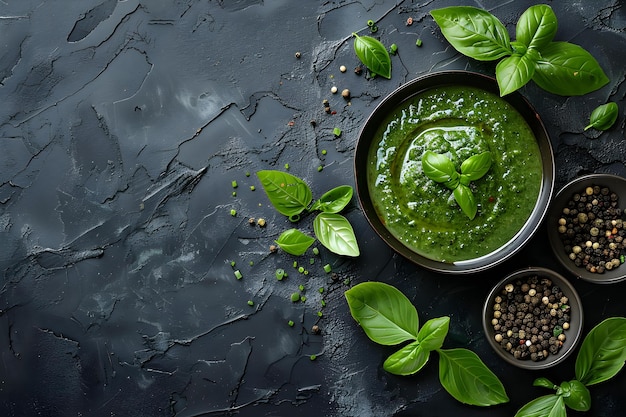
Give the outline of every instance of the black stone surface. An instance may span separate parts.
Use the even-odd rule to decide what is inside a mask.
[[[359,128],[374,106],[395,88],[420,75],[445,69],[466,69],[493,75],[494,64],[471,60],[453,51],[429,15],[431,9],[462,4],[481,6],[499,17],[513,35],[516,19],[533,1],[409,1],[117,0],[0,1],[0,317],[0,415],[5,416],[428,416],[512,416],[524,403],[549,392],[531,385],[535,377],[544,376],[557,383],[574,377],[574,357],[554,369],[535,373],[514,368],[496,357],[485,340],[480,324],[482,302],[492,284],[505,274],[527,265],[544,266],[565,273],[550,253],[544,228],[518,255],[489,273],[456,277],[429,272],[395,255],[372,231],[354,199],[346,214],[355,228],[362,253],[358,259],[340,258],[323,249],[311,266],[308,254],[296,259],[310,271],[306,276],[292,269],[293,256],[268,251],[275,238],[292,224],[271,207],[254,174],[260,169],[284,169],[308,181],[315,197],[336,185],[353,185],[352,158]],[[626,8],[622,0],[549,1],[560,21],[557,39],[577,43],[593,53],[611,80],[605,87],[586,96],[567,98],[548,94],[531,84],[521,90],[541,115],[554,143],[558,187],[583,172],[607,172],[625,176]],[[351,285],[370,280],[386,281],[402,290],[417,307],[421,322],[448,314],[452,319],[445,347],[472,348],[504,382],[511,402],[484,410],[454,401],[440,386],[436,360],[411,377],[396,377],[383,371],[382,362],[395,349],[371,343],[351,318],[343,293]],[[354,75],[358,62],[352,48],[351,32],[367,33],[366,20],[376,20],[381,42],[398,44],[391,80]],[[605,317],[626,315],[626,283],[604,286],[573,280],[584,301],[586,332]],[[591,387],[592,410],[571,415],[626,416],[626,371],[610,381]],[[583,131],[592,109],[610,100],[619,103],[621,113],[614,128],[607,132]],[[293,304],[288,296],[304,284],[308,301]],[[329,92],[333,85],[351,90],[350,102]],[[267,219],[266,228],[248,225],[249,217]],[[274,278],[277,267],[290,272],[283,282]],[[312,217],[306,217],[297,227],[311,231]],[[322,104],[327,98],[336,114],[325,114]],[[327,262],[337,274],[336,280],[322,270]],[[231,262],[244,274],[241,280],[235,279]],[[344,131],[339,139],[332,135],[335,126]],[[239,184],[233,197],[232,180]],[[322,333],[310,331],[315,323]]]

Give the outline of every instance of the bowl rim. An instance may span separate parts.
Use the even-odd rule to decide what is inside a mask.
[[[553,367],[564,361],[574,352],[582,337],[584,324],[584,314],[582,301],[580,296],[571,282],[561,274],[549,268],[530,266],[530,267],[519,269],[509,274],[503,278],[494,285],[485,299],[483,306],[482,316],[483,332],[489,344],[496,354],[507,362],[517,367],[530,370],[541,370]],[[516,279],[526,277],[532,275],[538,275],[548,277],[554,281],[558,281],[558,285],[566,291],[571,308],[578,312],[574,320],[570,320],[571,327],[568,331],[568,335],[563,346],[557,355],[551,355],[552,359],[549,358],[542,361],[534,362],[530,360],[522,360],[516,359],[495,342],[490,322],[491,304],[497,293],[508,283]]]
[[[611,284],[621,282],[626,280],[626,265],[623,265],[613,270],[605,272],[601,274],[588,272],[584,268],[578,267],[569,259],[565,253],[556,227],[551,227],[558,221],[562,208],[572,194],[577,190],[590,185],[607,185],[613,192],[616,185],[619,184],[621,189],[626,190],[626,179],[618,175],[603,173],[591,173],[574,178],[564,185],[555,195],[550,206],[546,220],[546,225],[549,242],[552,250],[555,256],[559,262],[566,270],[577,278],[593,283],[600,284]],[[626,193],[619,197],[626,200]],[[623,211],[626,207],[622,207]]]
[[[467,85],[479,88],[500,96],[496,78],[483,74],[465,70],[447,70],[428,73],[418,77],[396,88],[379,103],[366,119],[359,132],[355,147],[354,168],[356,191],[360,206],[369,224],[388,246],[411,262],[435,272],[450,274],[472,274],[485,271],[508,260],[522,249],[535,234],[542,224],[548,210],[554,189],[555,169],[555,159],[550,137],[541,118],[530,102],[517,91],[502,97],[518,111],[530,126],[539,145],[543,169],[542,182],[535,207],[521,229],[502,247],[486,255],[477,258],[455,262],[443,262],[426,257],[414,251],[393,236],[378,217],[370,197],[367,181],[367,158],[377,127],[376,119],[384,116],[384,112],[395,108],[420,93],[433,88],[448,85]]]

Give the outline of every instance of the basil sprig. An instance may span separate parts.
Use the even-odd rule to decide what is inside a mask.
[[[389,79],[391,78],[391,59],[387,50],[383,44],[375,38],[368,36],[360,36],[355,33],[351,34],[355,37],[354,44],[354,49],[357,56],[364,65],[373,73]]]
[[[598,130],[608,130],[616,122],[618,115],[619,109],[617,103],[613,102],[610,102],[599,106],[593,110],[591,114],[589,123],[584,130],[587,130],[591,128],[594,128]]]
[[[432,180],[438,183],[442,183],[448,188],[453,191],[453,195],[455,200],[461,209],[471,220],[476,216],[478,206],[475,198],[469,186],[470,182],[480,179],[487,173],[491,166],[492,161],[490,152],[488,151],[477,154],[470,157],[461,164],[461,170],[460,174],[457,172],[453,162],[445,155],[435,153],[431,151],[426,151],[422,157],[422,168],[425,175]]]
[[[458,401],[469,405],[488,406],[508,402],[508,397],[502,384],[495,374],[486,366],[474,352],[464,348],[448,349],[441,349],[449,329],[450,318],[446,316],[429,320],[420,327],[417,311],[408,298],[393,286],[379,282],[366,282],[358,284],[345,292],[351,314],[372,341],[384,345],[396,345],[409,342],[387,358],[383,364],[383,369],[395,375],[411,375],[419,371],[428,361],[432,352],[437,352],[439,359],[439,378],[442,385],[447,392]]]
[[[348,219],[339,214],[351,201],[353,194],[352,186],[343,185],[330,190],[322,195],[317,201],[313,202],[312,191],[305,181],[288,173],[275,170],[263,170],[256,173],[271,203],[277,211],[286,216],[294,222],[299,220],[302,213],[307,212],[320,211],[313,223],[315,235],[322,245],[336,254],[355,257],[359,256],[360,252],[354,231]],[[315,242],[314,238],[296,229],[292,228],[282,233],[276,241],[282,250],[296,256],[304,254],[309,247]]]
[[[444,36],[457,51],[473,59],[484,61],[502,60],[496,65],[496,76],[501,96],[508,94],[520,88],[532,80],[541,88],[552,93],[565,96],[582,95],[598,89],[610,81],[594,57],[582,47],[568,42],[557,42],[553,40],[557,30],[557,18],[550,6],[542,4],[529,7],[520,17],[516,25],[516,41],[511,41],[508,33],[501,21],[485,10],[469,6],[456,6],[432,10],[431,14]]]
[[[591,406],[591,395],[587,387],[607,380],[615,376],[624,366],[626,359],[626,318],[620,317],[615,317],[606,319],[594,327],[585,338],[582,344],[575,363],[575,379],[563,382],[559,385],[555,385],[546,378],[537,378],[533,385],[555,390],[553,394],[545,395],[531,401],[518,410],[514,417],[535,417],[540,416],[567,417],[567,407],[577,411],[588,411]]]

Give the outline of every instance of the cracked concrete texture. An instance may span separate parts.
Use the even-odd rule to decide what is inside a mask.
[[[352,158],[360,126],[382,98],[409,79],[437,70],[466,69],[493,75],[493,65],[470,60],[452,50],[428,14],[431,9],[460,4],[476,5],[497,14],[512,32],[517,18],[532,2],[387,1],[220,1],[102,0],[55,2],[0,2],[0,22],[4,41],[0,49],[0,248],[0,413],[5,416],[112,415],[154,416],[300,415],[359,416],[510,415],[535,396],[528,392],[536,375],[522,373],[497,360],[481,334],[480,307],[494,278],[531,263],[559,269],[541,235],[510,262],[482,276],[453,278],[425,271],[394,254],[371,230],[355,198],[345,211],[357,233],[362,255],[357,259],[341,258],[321,248],[321,255],[295,258],[309,273],[305,276],[292,267],[294,256],[269,253],[269,245],[292,224],[270,206],[254,173],[262,169],[285,169],[307,181],[316,197],[336,185],[353,185]],[[551,3],[560,21],[558,38],[582,45],[596,57],[611,80],[609,85],[585,97],[557,98],[529,85],[522,91],[543,118],[555,147],[558,186],[584,172],[607,172],[626,176],[624,137],[626,10],[620,0]],[[504,382],[512,402],[488,411],[455,403],[440,386],[435,362],[413,377],[397,378],[382,371],[382,360],[394,350],[371,343],[350,316],[342,293],[353,284],[376,279],[396,285],[415,303],[422,321],[444,315],[451,316],[450,346],[475,350]],[[352,32],[365,33],[368,18],[377,21],[381,42],[398,44],[391,81],[353,74],[358,63],[352,47]],[[606,288],[575,282],[589,309],[588,328],[604,317],[626,314],[623,308],[624,283]],[[593,415],[624,415],[624,373],[592,391]],[[618,101],[621,111],[616,128],[604,133],[583,130],[590,110],[607,101]],[[572,361],[544,374],[554,380],[571,378]],[[291,302],[289,297],[303,284],[307,302]],[[332,86],[350,89],[351,100],[329,93]],[[311,232],[312,218],[306,217],[296,226]],[[266,219],[268,226],[249,225],[250,217]],[[288,278],[276,281],[276,268],[288,270]],[[335,114],[326,114],[321,102],[326,98]],[[324,273],[324,264],[332,265],[334,275]],[[344,131],[338,139],[332,133],[336,126]]]

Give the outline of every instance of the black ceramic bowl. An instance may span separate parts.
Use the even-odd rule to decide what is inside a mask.
[[[566,278],[552,270],[538,267],[531,267],[526,269],[519,270],[507,276],[495,285],[487,297],[483,309],[483,327],[486,337],[496,354],[509,363],[520,368],[534,370],[546,369],[564,361],[574,350],[581,338],[583,325],[583,313],[581,299],[573,286]],[[517,293],[518,284],[526,282],[529,277],[537,277],[540,281],[545,278],[549,279],[554,286],[558,286],[567,299],[563,306],[569,306],[569,319],[567,326],[558,325],[567,329],[563,331],[564,339],[562,345],[556,354],[550,354],[543,359],[534,361],[528,356],[522,359],[516,357],[502,345],[502,341],[496,339],[496,331],[493,324],[496,296],[507,299],[507,285],[512,285],[514,290],[513,294]],[[532,339],[533,333],[524,334],[521,343],[519,339],[520,334],[503,332],[504,343],[513,343],[513,347],[518,346],[523,342],[533,346],[535,354],[538,350],[531,340],[535,343],[539,343],[536,339]],[[533,297],[539,297],[538,303],[543,305],[542,296],[533,293]],[[504,304],[500,304],[498,308],[502,313],[506,315]],[[531,349],[527,346],[527,355],[530,355]],[[541,334],[542,330],[538,328],[538,334]],[[561,303],[558,299],[554,303]],[[555,305],[556,309],[562,309]],[[554,329],[550,335],[554,335]]]
[[[626,264],[610,269],[604,268],[602,273],[588,271],[585,266],[577,266],[569,256],[570,251],[566,251],[562,237],[558,230],[559,226],[559,219],[564,218],[563,211],[575,193],[584,193],[587,187],[607,187],[619,197],[618,206],[623,212],[626,207],[626,179],[619,176],[608,174],[590,174],[572,180],[561,189],[554,198],[546,219],[546,225],[551,246],[558,260],[569,272],[578,278],[594,283],[605,284],[615,283],[626,280]],[[621,219],[626,219],[622,213]]]
[[[498,84],[494,78],[479,74],[465,71],[446,71],[429,74],[411,81],[395,90],[378,105],[366,121],[360,132],[355,153],[355,170],[357,194],[364,213],[370,224],[379,236],[395,251],[411,261],[430,270],[452,274],[473,273],[483,271],[505,261],[519,251],[534,234],[544,219],[553,192],[555,167],[552,147],[546,130],[539,116],[523,96],[516,92],[503,97],[526,121],[535,137],[539,148],[542,173],[540,189],[534,208],[528,218],[519,230],[505,244],[485,255],[453,262],[447,262],[425,256],[405,244],[391,233],[377,212],[376,205],[370,192],[368,181],[368,165],[371,164],[370,153],[378,143],[380,139],[378,131],[380,127],[394,110],[415,96],[430,89],[448,86],[465,86],[482,89],[499,97]]]

